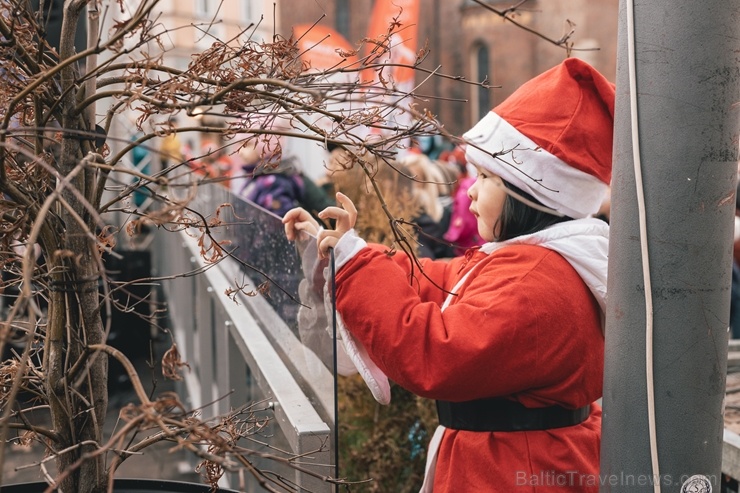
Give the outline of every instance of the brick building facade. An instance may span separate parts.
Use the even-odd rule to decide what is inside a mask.
[[[482,80],[485,76],[494,88],[488,89],[443,77],[433,77],[416,91],[422,97],[418,102],[420,107],[429,109],[453,133],[460,134],[525,81],[557,63],[567,56],[566,50],[516,26],[471,0],[421,0],[418,48],[427,44],[429,52],[421,67],[431,70],[438,66],[441,74],[464,77],[470,81]],[[571,38],[575,49],[571,54],[590,62],[610,80],[615,81],[618,9],[618,0],[531,0],[521,6],[515,21],[548,38],[557,40],[572,29],[576,30]],[[365,37],[373,3],[369,0],[318,0],[300,3],[300,8],[288,8],[283,4],[277,21],[279,33],[288,36],[292,25],[317,22],[337,30],[352,44],[357,44]],[[490,6],[500,10],[512,6],[511,2],[491,1]],[[421,82],[427,75],[419,72],[416,82]]]

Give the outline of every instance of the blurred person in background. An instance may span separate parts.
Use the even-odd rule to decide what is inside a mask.
[[[233,192],[281,217],[290,209],[300,206],[311,212],[316,217],[320,211],[334,203],[320,187],[304,173],[298,156],[284,154],[286,137],[279,135],[265,135],[258,136],[243,144],[238,154],[241,163],[241,171],[238,179],[232,179],[231,188]]]
[[[413,182],[413,192],[420,209],[417,215],[410,220],[419,227],[419,256],[429,258],[448,258],[453,256],[452,248],[442,237],[449,227],[452,210],[452,202],[449,195],[451,188],[450,180],[432,160],[423,154],[410,154],[400,161],[407,169]]]
[[[458,171],[458,176],[452,192],[452,209],[449,227],[443,236],[444,240],[453,244],[453,254],[457,256],[464,255],[469,248],[482,246],[485,242],[478,233],[477,220],[470,210],[471,200],[468,194],[468,190],[476,180],[474,166],[469,166],[465,158],[464,145],[459,145],[444,157],[450,166],[455,167]]]

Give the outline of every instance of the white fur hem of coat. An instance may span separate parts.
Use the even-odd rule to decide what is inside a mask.
[[[390,403],[391,397],[389,380],[382,370],[371,360],[366,350],[347,329],[338,311],[336,315],[337,325],[337,331],[347,355],[355,366],[377,402],[386,405]],[[337,271],[364,248],[368,244],[359,237],[354,230],[350,230],[341,237],[335,248],[335,267]],[[326,281],[324,297],[326,306],[331,308],[331,293],[329,289],[331,282],[329,268],[324,272]]]

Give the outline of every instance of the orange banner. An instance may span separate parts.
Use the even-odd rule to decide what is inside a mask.
[[[390,59],[378,60],[374,63],[386,61],[408,65],[413,65],[416,59],[419,12],[419,0],[376,0],[374,6],[367,34],[368,38],[390,46]],[[406,67],[394,67],[392,71],[393,79],[396,85],[405,85],[412,84],[414,79],[414,70]],[[368,44],[366,48],[366,56],[379,49],[376,45]],[[388,39],[388,32],[394,22],[399,25],[393,27],[393,32]],[[372,58],[367,62],[372,63]]]
[[[318,24],[301,24],[293,27],[293,37],[299,50],[301,62],[305,65],[305,72],[318,73],[317,77],[329,86],[335,85],[337,89],[326,94],[325,107],[327,111],[339,114],[350,111],[353,105],[351,91],[347,93],[346,86],[351,87],[357,81],[358,73],[352,71],[348,72],[334,71],[336,69],[359,69],[359,59],[356,53],[356,49],[339,33],[332,29]],[[333,134],[337,129],[337,123],[332,119],[325,116],[314,115],[313,123],[328,133]]]
[[[343,68],[357,63],[358,59],[353,53],[355,49],[341,34],[330,28],[321,25],[301,24],[293,27],[293,35],[301,54],[301,60],[310,65],[310,69],[320,71],[335,68]]]

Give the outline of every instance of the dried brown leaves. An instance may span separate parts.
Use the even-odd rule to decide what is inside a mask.
[[[184,379],[180,373],[181,368],[186,367],[190,369],[189,365],[181,359],[180,354],[177,348],[177,344],[173,344],[164,354],[162,360],[162,372],[164,377],[172,380],[179,381]]]

